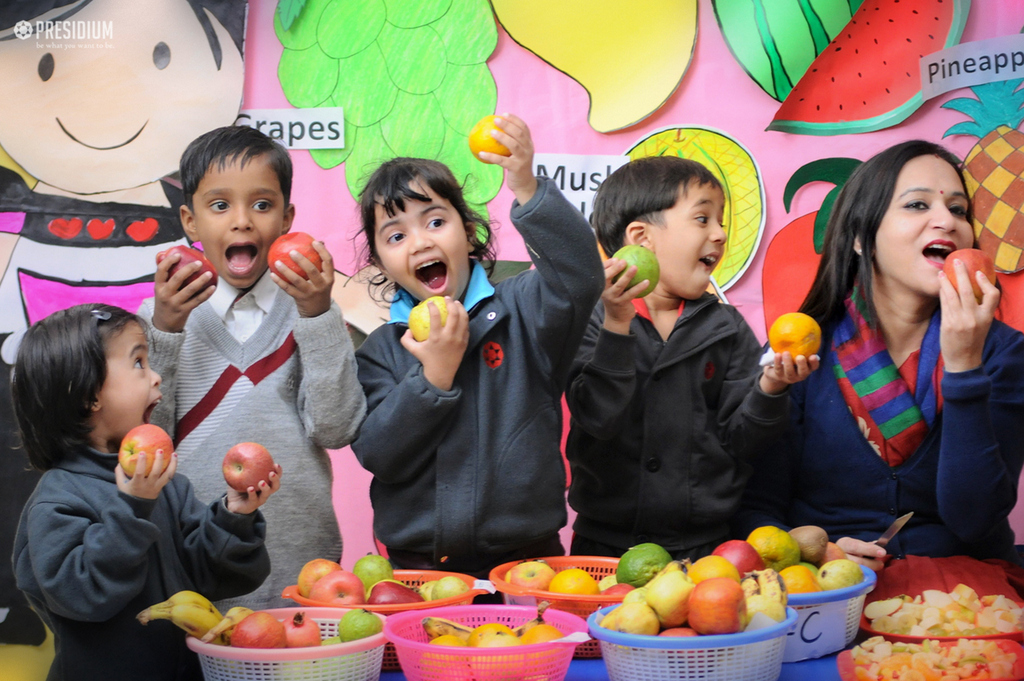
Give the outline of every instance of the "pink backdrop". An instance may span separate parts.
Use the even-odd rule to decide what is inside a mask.
[[[515,43],[499,28],[498,46],[488,63],[498,86],[497,112],[515,112],[530,124],[537,152],[579,154],[620,154],[651,133],[664,127],[703,126],[719,130],[746,146],[760,167],[766,199],[766,226],[758,254],[742,279],[726,292],[730,302],[738,307],[762,340],[765,334],[761,300],[761,265],[764,251],[774,234],[796,217],[817,209],[831,185],[811,185],[797,193],[790,215],[783,210],[783,187],[796,169],[817,158],[845,156],[862,159],[893,143],[915,137],[940,141],[945,130],[964,119],[962,114],[939,107],[945,100],[970,94],[962,89],[929,101],[901,125],[880,132],[832,137],[811,137],[764,131],[778,107],[742,70],[727,49],[708,0],[700,0],[699,28],[693,60],[677,91],[660,110],[636,126],[610,134],[599,134],[587,125],[588,95],[581,86]],[[340,270],[352,274],[356,265],[353,238],[359,228],[356,206],[346,187],[341,166],[326,172],[314,163],[306,151],[292,152],[296,167],[293,197],[297,210],[295,228],[315,234],[327,243]],[[271,25],[276,1],[250,0],[246,50],[245,108],[290,108],[276,77],[281,48]],[[345,543],[344,565],[349,568],[357,558],[372,550],[371,511],[368,497],[369,475],[358,465],[349,448],[333,454],[335,469],[335,504]],[[974,41],[1018,32],[1024,23],[1024,3],[975,0],[961,42]],[[510,260],[527,260],[520,238],[507,224],[512,195],[504,188],[489,205],[491,217],[499,222],[499,258]],[[947,138],[944,143],[962,158],[977,140],[963,136]],[[1021,542],[1024,535],[1024,506],[1019,504],[1011,519]]]

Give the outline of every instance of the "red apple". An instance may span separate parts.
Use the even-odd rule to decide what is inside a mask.
[[[243,648],[286,648],[286,635],[285,626],[272,615],[266,612],[257,611],[249,615],[235,626],[231,635],[231,646]]]
[[[149,475],[152,471],[158,450],[163,450],[164,456],[162,468],[157,475],[162,474],[169,464],[174,450],[173,442],[168,434],[158,426],[150,424],[143,424],[130,430],[123,438],[118,455],[119,463],[127,476],[131,477],[135,474],[139,453],[146,453],[146,466],[145,475]]]
[[[540,590],[547,590],[549,585],[556,573],[545,561],[527,561],[518,564],[509,570],[506,579],[510,584]]]
[[[744,590],[737,581],[727,577],[716,577],[702,581],[696,585],[690,595],[688,621],[689,626],[700,634],[726,634],[740,632],[747,625],[747,616]]]
[[[657,635],[665,637],[686,637],[699,636],[698,632],[691,628],[687,627],[674,627],[672,628],[664,629]]]
[[[275,464],[268,450],[258,443],[245,442],[234,445],[225,455],[222,466],[224,476],[227,483],[231,488],[243,493],[251,487],[258,489],[259,482],[265,480],[269,481],[269,473],[275,470]]]
[[[978,249],[969,248],[954,251],[946,257],[943,266],[943,271],[954,288],[958,290],[958,279],[953,265],[956,260],[962,261],[966,267],[976,299],[980,303],[983,297],[982,289],[976,280],[976,272],[981,271],[992,284],[996,284],[996,272],[993,259],[986,253]]]
[[[381,580],[372,586],[366,600],[367,604],[376,605],[423,602],[423,596],[415,590],[395,580]]]
[[[752,545],[746,541],[737,539],[727,541],[719,545],[713,550],[712,554],[723,557],[736,567],[741,577],[752,571],[766,569],[763,559]]]
[[[319,625],[311,618],[306,617],[306,613],[299,611],[290,619],[284,620],[284,625],[286,640],[286,647],[291,648],[321,646],[321,637]]]
[[[300,571],[297,580],[297,586],[300,597],[308,598],[312,587],[319,579],[331,572],[337,571],[342,569],[340,565],[327,559],[317,558],[306,563]]]
[[[330,572],[318,580],[313,586],[309,594],[309,600],[331,605],[358,605],[366,603],[364,588],[361,580],[354,573],[344,570]]]
[[[182,283],[181,289],[190,284],[207,271],[213,275],[204,289],[217,284],[218,276],[214,267],[201,251],[182,245],[176,245],[157,254],[156,261],[158,265],[167,257],[176,253],[181,255],[180,259],[170,269],[168,275],[172,276],[182,267],[189,265],[194,262],[200,262],[200,267]]]
[[[631,584],[623,583],[618,583],[600,592],[603,595],[611,595],[624,594],[635,589]]]
[[[272,244],[268,252],[268,261],[273,271],[277,273],[276,261],[280,261],[291,270],[305,279],[310,278],[300,265],[293,260],[290,254],[293,251],[297,251],[306,258],[319,270],[322,266],[322,259],[320,255],[312,246],[314,240],[312,236],[303,232],[291,232],[278,237]]]

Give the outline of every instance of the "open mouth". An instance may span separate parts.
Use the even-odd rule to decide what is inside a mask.
[[[709,268],[714,268],[717,264],[721,258],[721,254],[710,254],[699,258],[699,261]]]
[[[239,244],[228,247],[225,253],[227,269],[236,276],[243,276],[249,273],[253,268],[258,254],[258,250],[254,244]]]
[[[151,418],[152,414],[158,403],[159,399],[148,406],[145,411],[143,415],[143,422],[149,425]]]
[[[431,261],[417,267],[415,272],[417,279],[424,283],[427,288],[435,293],[443,290],[447,282],[447,266],[443,263],[439,261]]]
[[[923,250],[923,254],[927,260],[937,267],[942,267],[947,256],[955,250],[955,245],[950,242],[944,241],[932,241]]]

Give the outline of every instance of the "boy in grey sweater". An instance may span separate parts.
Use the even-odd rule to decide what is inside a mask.
[[[307,277],[296,274],[284,262],[267,263],[271,243],[290,229],[295,207],[289,203],[292,171],[289,153],[263,133],[243,126],[216,129],[196,139],[182,155],[181,174],[185,204],[180,210],[186,235],[201,245],[220,278],[216,287],[208,286],[212,275],[206,272],[186,285],[185,281],[201,268],[195,262],[170,272],[181,257],[173,253],[157,264],[154,298],[145,301],[139,313],[147,321],[152,365],[164,378],[164,397],[152,418],[175,438],[180,470],[190,478],[200,499],[209,500],[223,488],[222,460],[229,447],[246,440],[263,444],[289,477],[289,485],[265,515],[272,572],[261,588],[240,602],[254,609],[281,606],[281,589],[295,582],[302,565],[314,558],[341,559],[342,542],[332,502],[332,468],[326,449],[343,447],[353,439],[365,414],[365,400],[358,381],[353,347],[339,307],[330,299],[334,270],[331,256],[320,241],[312,245],[323,261],[320,269],[297,251],[289,253]]]

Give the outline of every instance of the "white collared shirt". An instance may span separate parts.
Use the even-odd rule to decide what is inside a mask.
[[[239,298],[240,291],[222,280],[218,282],[216,289],[209,302],[216,315],[221,318],[230,334],[238,341],[244,343],[254,334],[271,309],[279,287],[273,282],[268,270],[251,289]]]

